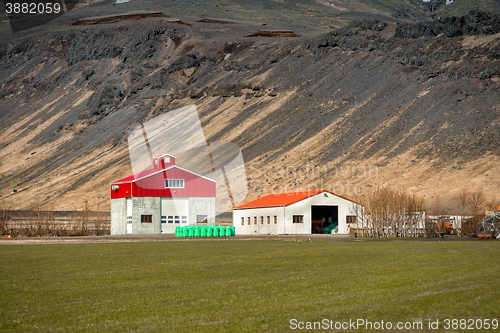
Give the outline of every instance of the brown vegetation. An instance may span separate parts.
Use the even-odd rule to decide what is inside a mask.
[[[360,199],[365,208],[365,212],[358,212],[358,221],[364,221],[363,230],[366,230],[366,235],[370,237],[416,237],[424,235],[423,212],[423,200],[414,194],[410,194],[400,190],[395,190],[388,187],[381,187],[363,195]]]
[[[27,210],[11,210],[4,208],[0,209],[0,233],[4,238],[17,237],[39,237],[62,236],[95,236],[108,235],[110,231],[110,225],[109,214],[104,212],[96,212],[89,209],[87,200],[81,210],[64,212],[60,211],[49,210],[41,206],[34,206]]]

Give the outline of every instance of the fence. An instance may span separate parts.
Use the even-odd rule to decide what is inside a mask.
[[[30,237],[53,236],[77,236],[106,235],[110,235],[110,216],[109,212],[99,212],[83,210],[81,211],[55,211],[33,210],[0,210],[0,232],[3,237]]]

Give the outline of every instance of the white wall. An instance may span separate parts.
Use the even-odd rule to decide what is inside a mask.
[[[110,220],[111,227],[110,231],[111,235],[121,235],[126,234],[127,213],[126,210],[126,198],[120,198],[118,199],[111,199],[111,222]]]
[[[338,206],[338,234],[348,234],[349,232],[346,222],[346,215],[356,215],[356,204],[348,200],[338,197],[327,192],[324,192],[285,207],[274,207],[246,209],[235,209],[233,212],[233,225],[235,226],[236,234],[244,234],[248,235],[255,234],[311,234],[311,206],[315,205]],[[304,215],[303,223],[293,223],[293,215]],[[277,226],[273,223],[274,216],[277,216]],[[270,216],[271,224],[267,225],[267,216]],[[261,216],[264,216],[264,224],[261,224]],[[257,216],[257,225],[253,220]],[[242,225],[241,218],[244,218],[244,225]],[[251,220],[248,226],[248,216]]]
[[[284,234],[284,221],[285,217],[284,207],[269,207],[267,208],[243,209],[235,209],[233,212],[233,224],[237,235],[243,234],[244,235],[273,234]],[[244,219],[244,223],[242,226],[242,217]],[[250,218],[250,224],[248,224],[248,218]],[[257,223],[255,223],[255,218],[257,219]],[[263,216],[263,224],[261,219]],[[268,217],[270,222],[268,225]],[[275,215],[276,217],[276,225],[275,222]]]

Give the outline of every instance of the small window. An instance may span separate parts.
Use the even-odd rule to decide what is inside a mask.
[[[165,187],[168,188],[184,188],[184,180],[182,179],[166,179],[165,182]]]
[[[303,215],[293,215],[293,223],[303,223]]]
[[[275,214],[274,219],[274,224],[277,224],[277,217]]]
[[[241,225],[244,225],[245,219],[243,216],[241,219]]]
[[[270,216],[267,216],[267,223],[269,226],[270,222]]]
[[[357,223],[357,216],[346,216],[346,223],[350,224],[354,224]]]
[[[187,222],[187,216],[173,216],[173,220],[175,224],[186,224]]]
[[[196,215],[196,223],[207,223],[207,215]]]
[[[166,223],[167,221],[166,216],[161,216],[161,223]]]
[[[251,219],[249,216],[247,219],[247,224],[250,225],[251,225]]]
[[[141,223],[152,223],[152,215],[141,215]]]
[[[264,224],[264,218],[262,215],[260,218],[260,224]]]
[[[254,223],[256,226],[257,222],[257,218],[255,215],[254,219]]]

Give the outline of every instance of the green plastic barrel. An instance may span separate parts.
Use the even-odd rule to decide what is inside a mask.
[[[196,237],[200,237],[201,235],[201,230],[199,226],[196,226],[194,229],[194,236]]]
[[[207,235],[207,226],[201,226],[201,232],[200,230],[201,236],[202,237],[206,237]]]
[[[213,226],[207,226],[207,237],[212,237],[213,235]]]
[[[218,237],[219,235],[219,228],[218,226],[214,226],[213,229],[213,237]]]
[[[231,236],[235,236],[236,235],[235,231],[235,227],[233,226],[230,227],[231,232]]]

